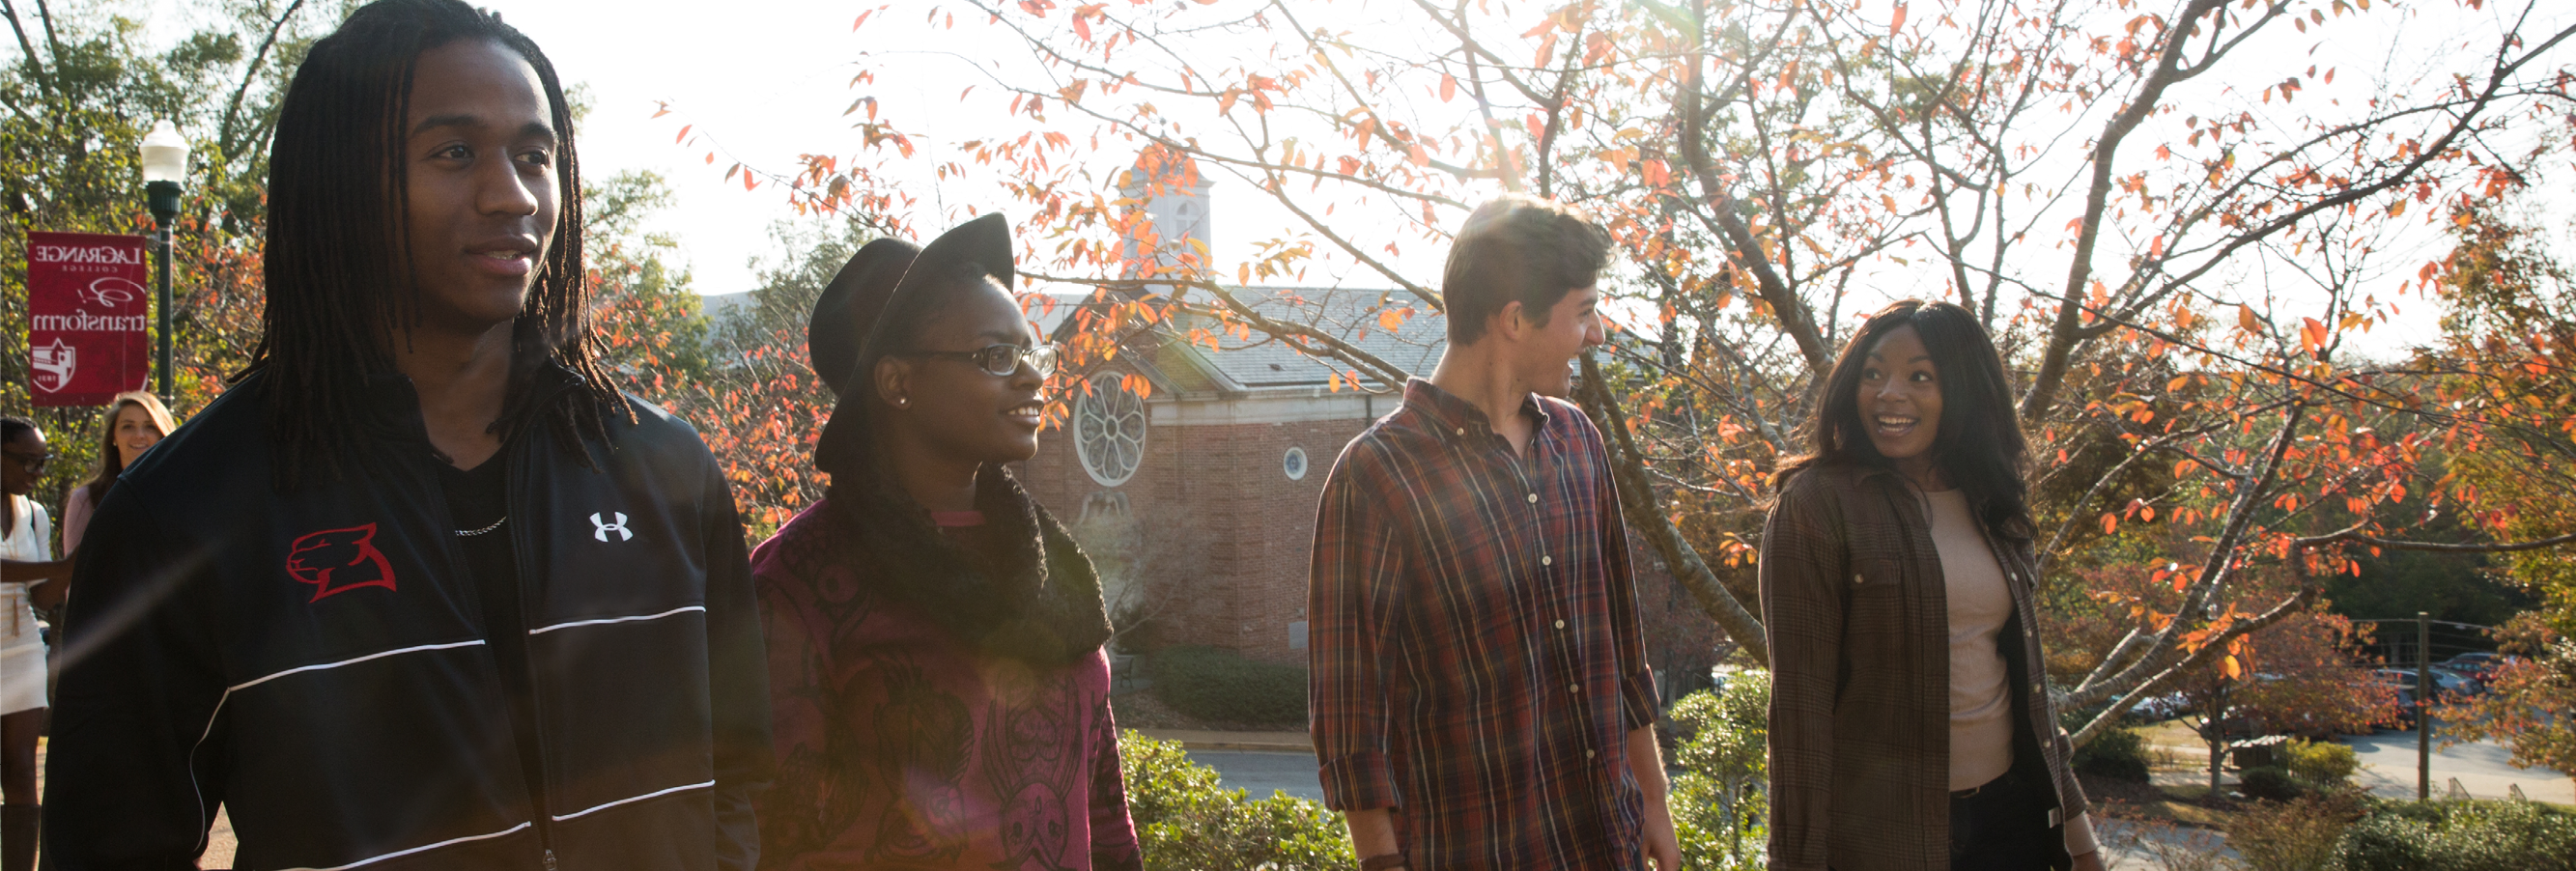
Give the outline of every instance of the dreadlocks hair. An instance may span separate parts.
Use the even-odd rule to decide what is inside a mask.
[[[267,405],[280,491],[291,489],[315,461],[330,478],[343,480],[358,457],[368,378],[394,369],[388,342],[400,341],[419,320],[420,296],[408,243],[405,130],[417,59],[426,51],[460,40],[487,40],[527,61],[540,80],[559,139],[557,185],[560,213],[537,279],[513,325],[509,392],[495,430],[505,435],[542,421],[559,441],[587,458],[582,441],[608,442],[607,414],[634,418],[598,360],[599,350],[589,322],[579,174],[572,115],[556,72],[535,42],[491,13],[457,0],[377,0],[355,11],[337,30],[314,44],[289,85],[272,141],[264,274],[267,292],[263,335],[250,363],[234,380],[262,374],[270,396],[295,398]],[[550,397],[536,395],[535,374],[549,358],[585,381]]]

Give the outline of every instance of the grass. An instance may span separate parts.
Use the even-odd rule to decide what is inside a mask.
[[[2218,829],[2227,826],[2236,811],[2236,800],[2223,795],[2213,802],[2205,785],[2185,786],[2164,786],[2086,777],[2083,781],[2088,797],[2104,815],[2142,822],[2162,822],[2174,825]]]

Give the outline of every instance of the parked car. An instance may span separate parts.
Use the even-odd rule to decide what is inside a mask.
[[[2443,695],[2467,697],[2482,694],[2485,690],[2481,675],[2447,665],[2435,665],[2430,668],[2436,686]]]
[[[2176,692],[2144,699],[2132,706],[2130,713],[2134,717],[2145,722],[2157,722],[2174,718],[2187,712],[2187,701],[2182,693]]]
[[[2439,666],[2452,668],[2467,674],[2482,683],[2489,678],[2494,667],[2510,658],[2491,652],[2468,652],[2453,656],[2443,661]]]

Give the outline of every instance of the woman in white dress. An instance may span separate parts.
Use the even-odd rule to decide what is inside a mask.
[[[32,869],[40,814],[36,784],[35,751],[46,704],[46,670],[43,644],[38,635],[33,606],[48,607],[59,601],[72,562],[54,560],[51,551],[52,522],[44,508],[28,498],[50,455],[43,433],[29,421],[0,417],[0,504],[0,574],[0,871]]]

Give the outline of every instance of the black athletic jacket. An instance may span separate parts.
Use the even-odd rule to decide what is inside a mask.
[[[692,428],[650,404],[629,400],[641,423],[611,415],[611,445],[584,442],[592,467],[540,423],[507,443],[508,531],[516,547],[547,816],[534,812],[501,679],[409,379],[376,378],[363,469],[336,483],[318,472],[285,496],[274,490],[264,380],[255,376],[230,391],[126,471],[99,507],[81,550],[52,718],[44,850],[55,869],[193,869],[218,802],[228,809],[241,869],[515,869],[579,871],[747,869],[757,862],[750,794],[772,769],[764,657],[740,524],[724,477]],[[550,367],[538,381],[571,390],[579,377]]]

